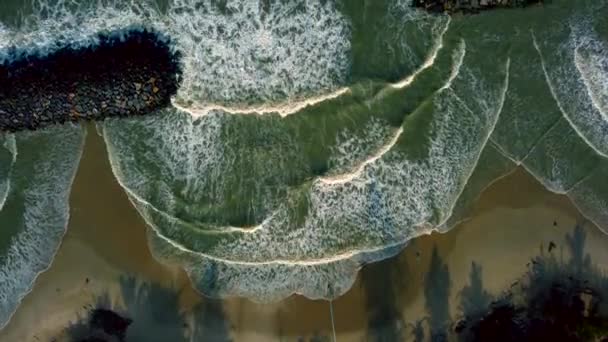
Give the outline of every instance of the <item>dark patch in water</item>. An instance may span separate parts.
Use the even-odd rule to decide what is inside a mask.
[[[159,33],[145,29],[139,30],[130,30],[98,35],[98,44],[84,47],[68,46],[60,47],[47,54],[29,54],[14,48],[9,51],[8,56],[0,66],[0,131],[32,130],[53,124],[86,120],[102,120],[108,117],[122,117],[148,114],[170,105],[170,98],[177,92],[181,74],[179,53],[173,52],[168,38]]]

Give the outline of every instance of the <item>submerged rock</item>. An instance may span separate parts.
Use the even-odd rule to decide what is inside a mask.
[[[84,47],[68,46],[61,47],[48,54],[28,54],[13,50],[9,59],[0,65],[0,131],[32,130],[52,124],[83,120],[99,120],[115,116],[145,115],[170,104],[170,99],[177,91],[181,74],[178,54],[171,50],[169,40],[157,33],[146,30],[140,31],[133,30],[120,33],[116,32],[98,36],[98,45]]]

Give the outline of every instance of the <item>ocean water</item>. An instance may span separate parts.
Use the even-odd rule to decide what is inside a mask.
[[[297,292],[311,298],[334,298],[351,288],[360,266],[395,255],[410,240],[434,229],[447,230],[467,217],[468,209],[485,187],[521,165],[552,191],[568,195],[581,211],[602,229],[608,231],[608,85],[607,34],[602,19],[608,17],[608,1],[554,1],[541,7],[494,11],[475,16],[432,15],[410,8],[405,0],[365,1],[228,1],[180,0],[161,2],[98,1],[11,2],[10,11],[23,14],[22,20],[0,22],[0,58],[10,46],[46,52],[59,43],[94,44],[93,32],[148,25],[170,35],[183,57],[184,80],[172,107],[142,118],[104,121],[98,127],[105,140],[114,175],[148,225],[150,246],[158,260],[182,265],[203,294],[221,297],[239,295],[262,301],[275,301]],[[43,265],[49,263],[65,226],[69,186],[78,158],[83,133],[70,126],[36,133],[66,143],[61,157],[40,157],[63,178],[39,178],[37,188],[60,187],[62,214],[48,212],[47,217],[59,218],[47,231],[59,233],[42,246],[35,245],[42,222],[15,228],[0,220],[1,230],[27,234],[28,241],[1,234],[7,249],[36,249],[42,258],[29,274],[20,274],[13,266],[0,264],[0,272],[8,279],[19,279],[19,284],[0,308],[0,323],[8,317]],[[24,215],[30,205],[10,206],[11,194],[23,193],[10,180],[19,164],[19,135],[4,135],[0,148],[0,214]],[[18,174],[33,175],[43,171],[34,162]],[[24,252],[10,257],[17,262],[29,261]],[[48,149],[65,145],[49,144]]]
[[[3,144],[2,157],[2,179],[0,185],[0,289],[0,326],[4,326],[24,296],[32,287],[35,277],[49,266],[65,232],[69,217],[68,202],[70,187],[74,177],[84,142],[84,129],[70,125],[66,125],[38,132],[26,132],[15,134],[3,134],[0,138]]]

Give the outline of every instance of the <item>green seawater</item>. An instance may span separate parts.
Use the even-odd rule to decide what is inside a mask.
[[[484,187],[521,165],[551,191],[567,195],[587,218],[604,230],[608,229],[608,108],[604,101],[608,87],[608,1],[555,0],[542,6],[489,11],[478,15],[432,15],[412,9],[406,0],[315,1],[307,4],[293,1],[203,1],[177,0],[159,3],[107,1],[103,5],[53,2],[47,7],[16,0],[2,4],[0,34],[14,44],[33,45],[58,36],[65,42],[95,31],[115,29],[128,25],[152,25],[176,37],[176,49],[184,51],[186,80],[177,98],[195,108],[213,104],[238,107],[288,104],[348,87],[346,92],[286,116],[213,110],[197,117],[172,106],[148,117],[105,121],[97,126],[106,142],[114,175],[153,232],[150,243],[158,259],[183,265],[200,291],[215,297],[239,295],[265,301],[278,300],[296,292],[312,298],[335,298],[350,288],[361,265],[390,257],[410,240],[433,229],[448,230],[465,217]],[[68,144],[64,132],[45,132],[2,136],[0,154],[0,196],[4,178],[12,181],[6,202],[0,209],[0,252],[8,256],[19,235],[29,230],[25,216],[29,203],[23,192],[30,182],[45,182],[38,159],[47,163],[62,163],[62,191],[68,191],[80,147],[79,127],[56,129],[70,131],[75,142]],[[50,262],[55,246],[46,246],[47,252],[34,269],[39,270]],[[33,279],[28,278],[15,285],[16,293],[26,292]],[[0,301],[0,313],[14,311],[15,301]],[[13,270],[0,263],[1,276],[11,279]],[[62,221],[47,229],[60,235],[66,224]],[[60,145],[65,146],[64,159],[51,158]],[[415,76],[407,86],[398,87],[408,76]],[[67,211],[67,196],[61,200]]]

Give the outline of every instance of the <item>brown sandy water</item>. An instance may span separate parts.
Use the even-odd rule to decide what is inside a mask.
[[[483,193],[475,205],[471,219],[444,234],[435,233],[415,239],[400,255],[392,260],[367,266],[349,292],[333,302],[334,319],[337,341],[368,341],[370,312],[380,305],[389,305],[397,312],[405,327],[405,340],[412,340],[410,324],[426,316],[424,288],[433,248],[437,248],[439,256],[448,267],[450,280],[449,306],[452,319],[458,315],[459,292],[467,283],[472,261],[478,262],[482,266],[484,288],[497,295],[526,271],[526,263],[552,241],[558,246],[553,253],[562,253],[564,237],[582,217],[566,197],[550,193],[524,171],[520,170],[498,181]],[[93,303],[96,297],[107,291],[118,301],[118,277],[125,274],[133,274],[143,281],[159,283],[179,290],[182,309],[188,310],[204,299],[193,290],[184,272],[177,267],[164,265],[153,259],[147,244],[145,225],[112,174],[102,138],[98,136],[94,126],[90,126],[84,153],[71,193],[71,219],[67,234],[50,269],[39,277],[32,292],[27,296],[9,324],[0,334],[0,341],[48,341],[59,334],[69,321],[74,321],[88,309],[84,306]],[[259,304],[238,298],[222,301],[232,339],[238,341],[311,341],[313,337],[326,337],[321,341],[331,341],[332,327],[329,302],[308,300],[300,296],[293,296],[279,303]],[[586,222],[587,250],[595,261],[608,270],[608,237]]]

